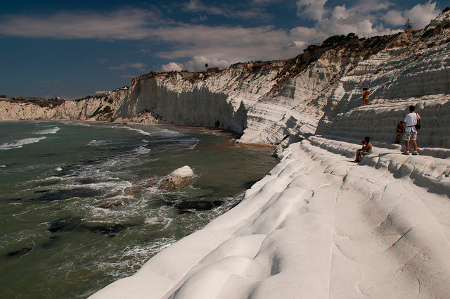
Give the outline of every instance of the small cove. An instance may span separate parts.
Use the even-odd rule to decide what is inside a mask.
[[[0,290],[5,297],[39,298],[86,297],[117,279],[132,275],[153,255],[181,238],[194,232],[239,203],[245,190],[262,177],[277,163],[270,148],[236,145],[230,135],[215,131],[186,128],[155,126],[135,126],[95,123],[67,122],[0,122],[0,188],[1,222]],[[163,191],[151,185],[131,194],[123,194],[125,188],[165,175],[186,164],[195,170],[196,177],[192,185],[181,190]],[[98,207],[100,200],[111,203],[109,208]]]

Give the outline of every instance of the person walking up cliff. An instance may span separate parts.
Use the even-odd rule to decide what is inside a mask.
[[[370,93],[367,88],[363,88],[363,105],[368,105],[369,103],[369,95]]]
[[[415,106],[409,106],[409,113],[406,115],[404,120],[405,124],[404,140],[405,142],[405,151],[402,153],[405,155],[409,155],[409,143],[411,139],[411,143],[412,141],[414,151],[413,151],[412,155],[417,155],[417,137],[418,133],[417,129],[420,128],[420,118],[419,114],[415,113]]]

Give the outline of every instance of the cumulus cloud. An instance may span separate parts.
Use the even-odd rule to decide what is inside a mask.
[[[382,11],[384,11],[393,5],[392,3],[388,1],[378,0],[359,0],[353,7],[352,5],[350,10],[351,10],[353,14],[358,14],[367,15],[370,13],[376,13]]]
[[[400,12],[396,10],[389,11],[383,18],[386,23],[390,25],[397,26],[404,25],[407,19],[410,19],[413,25],[413,29],[421,29],[428,25],[430,20],[436,17],[441,12],[436,7],[436,3],[429,1],[423,5],[419,4],[415,5],[412,9]]]
[[[171,63],[162,66],[161,69],[162,72],[179,71],[183,70],[184,69],[182,64],[174,62],[169,62]]]
[[[227,60],[222,60],[215,58],[209,58],[205,56],[194,56],[193,59],[192,59],[185,63],[181,64],[176,64],[183,69],[191,71],[196,71],[205,70],[205,66],[207,63],[209,68],[215,67],[226,68],[233,63]],[[176,69],[172,69],[170,70],[174,70]]]
[[[395,26],[400,26],[404,24],[406,20],[403,15],[402,12],[395,10],[390,10],[392,11],[388,11],[382,18],[387,24]]]
[[[341,6],[336,6],[332,11],[331,19],[336,19],[334,20],[342,19],[346,19],[350,16],[350,12],[346,10],[346,9],[345,5]]]
[[[255,60],[261,60],[284,59],[298,55],[301,49],[294,49],[287,46],[300,37],[295,30],[295,34],[291,34],[284,30],[276,29],[270,26],[249,28],[237,27],[211,27],[199,25],[187,25],[180,27],[171,27],[163,28],[158,31],[158,38],[176,45],[168,51],[162,51],[156,54],[160,57],[173,60],[174,59],[186,57],[206,57],[210,59],[216,59],[221,62],[219,66],[225,66],[225,60],[228,64]],[[193,67],[197,66],[194,62]]]
[[[297,15],[302,18],[311,19],[311,20],[320,21],[325,13],[325,8],[324,6],[327,1],[328,0],[298,0],[297,3]]]
[[[164,72],[185,70],[192,71],[202,71],[206,69],[204,65],[208,64],[208,68],[216,67],[225,68],[229,67],[233,62],[226,60],[222,60],[215,58],[209,58],[205,56],[194,56],[192,59],[184,63],[180,63],[172,62],[161,67],[160,71]]]
[[[415,29],[420,29],[427,25],[431,19],[437,16],[439,12],[436,8],[436,3],[429,1],[424,4],[418,4],[409,10],[403,11],[396,10],[394,4],[388,1],[380,0],[363,0],[359,1],[353,5],[347,4],[342,5],[331,8],[326,8],[324,2],[315,2],[311,0],[300,0],[296,2],[300,11],[304,11],[310,18],[316,21],[315,27],[320,34],[326,37],[339,34],[347,34],[351,32],[355,33],[359,36],[370,37],[377,35],[392,34],[402,31],[404,24],[408,18],[413,22]]]
[[[199,25],[188,25],[181,27],[170,27],[163,29],[159,32],[160,38],[166,41],[174,42],[177,46],[168,51],[162,51],[156,54],[160,57],[176,61],[178,58],[193,57],[188,62],[165,65],[161,70],[165,71],[185,69],[192,71],[199,71],[204,70],[205,62],[211,67],[220,67],[225,68],[234,63],[258,60],[267,60],[284,59],[295,56],[301,53],[304,48],[310,44],[318,41],[318,32],[315,28],[299,27],[294,28],[289,31],[277,29],[269,26],[249,28],[237,27],[211,27]]]

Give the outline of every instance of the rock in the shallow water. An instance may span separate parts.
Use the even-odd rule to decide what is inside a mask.
[[[183,188],[187,186],[191,183],[194,176],[194,171],[188,166],[184,166],[182,167],[177,169],[168,175],[166,177],[162,182],[160,188],[164,190],[171,190]]]
[[[164,198],[162,201],[163,205],[172,206],[178,210],[181,214],[188,213],[193,213],[197,211],[201,211],[210,210],[220,206],[224,204],[224,202],[220,200],[211,201],[201,200],[182,200],[175,197],[173,198]]]
[[[201,211],[210,210],[223,204],[223,201],[200,201],[202,200],[196,201],[192,201],[186,200],[188,201],[180,201],[175,203],[174,206],[180,213],[191,213],[195,211]]]
[[[26,254],[32,250],[34,249],[32,248],[25,247],[27,248],[22,248],[16,251],[11,252],[7,253],[6,257],[18,257],[22,256]]]
[[[81,228],[82,226],[81,218],[64,217],[59,219],[58,219],[51,222],[50,227],[48,230],[53,233],[55,232],[62,231],[75,231]]]
[[[122,192],[126,195],[132,195],[145,189],[156,185],[161,181],[162,177],[163,176],[152,176],[152,177],[140,180],[133,182],[132,186],[128,187],[126,187]]]
[[[105,223],[83,223],[81,218],[64,217],[51,222],[50,228],[48,230],[53,233],[58,232],[79,232],[88,231],[108,236],[113,237],[120,232],[130,227],[135,226],[135,224]]]
[[[106,209],[110,209],[115,207],[123,205],[123,202],[120,200],[108,198],[107,199],[99,200],[94,203],[94,206],[100,208]]]

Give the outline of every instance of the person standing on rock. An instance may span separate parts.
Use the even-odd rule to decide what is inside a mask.
[[[409,155],[409,143],[411,139],[411,143],[412,141],[414,152],[413,150],[413,155],[417,155],[417,137],[418,131],[417,133],[416,125],[419,123],[420,117],[417,113],[413,112],[415,111],[415,106],[409,106],[409,113],[406,115],[404,120],[405,124],[404,140],[405,142],[405,151],[402,153],[405,155]]]
[[[370,93],[367,88],[363,88],[363,105],[368,105],[369,103],[369,95]]]

